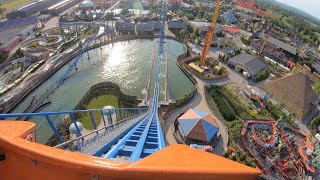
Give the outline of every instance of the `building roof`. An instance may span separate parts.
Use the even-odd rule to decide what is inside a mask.
[[[185,138],[188,138],[196,140],[200,140],[206,142],[210,142],[214,137],[219,130],[214,119],[213,118],[209,113],[198,110],[192,109],[190,109],[178,119],[178,121],[183,132]]]
[[[152,22],[154,25],[155,30],[156,29],[160,29],[162,24],[160,21],[149,21],[147,22]]]
[[[249,72],[251,76],[255,76],[261,71],[265,68],[267,67],[267,65],[257,57],[246,53],[243,53],[238,55],[234,57],[233,57],[229,60],[229,64],[235,65],[240,64],[248,69]]]
[[[251,15],[243,13],[237,13],[237,15],[241,16],[239,17],[246,20],[247,21],[251,21],[253,18]]]
[[[240,29],[236,28],[224,27],[224,31],[226,31],[230,33],[240,33]]]
[[[310,78],[302,72],[300,72],[295,74],[284,77],[274,81],[272,81],[264,85],[265,90],[269,91],[270,95],[274,98],[279,102],[284,104],[287,109],[292,113],[295,113],[298,119],[302,120],[309,114],[316,103],[317,98],[312,89],[311,82]]]
[[[202,33],[206,33],[207,31],[209,26],[212,26],[208,23],[205,23],[208,25],[202,25],[200,28],[200,32]],[[215,34],[216,34],[221,32],[222,30],[222,26],[219,24],[216,25]]]
[[[135,31],[135,24],[134,23],[120,22],[116,25],[118,26],[118,31]]]
[[[177,21],[170,21],[169,24],[168,23],[170,29],[186,29],[187,27],[186,23]]]
[[[224,20],[232,23],[237,22],[236,16],[235,18],[233,11],[231,10],[233,9],[230,9],[224,14],[223,15]]]
[[[16,11],[26,11],[33,8],[34,7],[38,6],[44,2],[42,1],[35,1],[30,3],[29,3],[26,5],[17,9]]]
[[[268,43],[273,44],[271,45],[277,46],[277,47],[282,49],[294,55],[296,55],[297,51],[297,49],[281,41],[270,36],[268,40]],[[264,39],[263,40],[265,39],[265,35],[264,33],[260,33],[260,38]]]
[[[0,22],[0,29],[11,28],[11,27],[22,26],[31,24],[35,24],[38,20],[37,16],[29,16],[31,17],[17,19],[15,20],[7,20],[9,21]]]
[[[146,23],[141,23],[136,25],[136,31],[139,32],[153,32],[154,30],[154,23],[152,22],[148,22]]]
[[[0,47],[4,47],[5,48],[12,44],[14,42],[20,39],[22,37],[18,36],[15,36],[13,37],[7,41],[3,43]]]
[[[31,31],[35,26],[34,25],[30,25],[28,26],[27,26],[21,31],[17,34],[19,36],[24,35]]]
[[[2,42],[2,44],[6,42],[21,32],[26,27],[24,26],[19,26],[21,27],[12,28],[8,28],[4,30],[0,30],[0,45]]]
[[[313,62],[312,66],[315,70],[315,71],[319,73],[320,71],[320,62],[318,61],[314,63]]]

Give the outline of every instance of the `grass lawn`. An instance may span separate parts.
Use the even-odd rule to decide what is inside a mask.
[[[49,43],[53,42],[58,41],[58,38],[56,37],[46,37],[46,38]]]
[[[102,109],[104,106],[109,105],[113,106],[114,108],[118,108],[119,106],[119,104],[117,96],[111,95],[101,95],[91,100],[87,106],[86,109]],[[81,119],[78,120],[83,123],[84,128],[91,130],[94,129],[90,116],[90,113],[83,113]],[[97,126],[99,125],[102,117],[100,112],[94,112],[93,115]]]
[[[80,32],[80,37],[86,37],[84,36],[94,35],[95,33],[95,31],[99,31],[99,29],[96,29],[92,27],[89,27],[87,28],[83,31]]]
[[[48,34],[53,35],[60,35],[61,33],[60,29],[57,29],[52,31]]]
[[[115,108],[131,108],[134,106],[130,105],[126,105],[119,102],[118,97],[115,95],[108,94],[106,95],[101,95],[96,97],[92,99],[86,107],[85,109],[101,109],[105,106],[109,105],[114,107]],[[94,129],[94,127],[91,120],[90,113],[80,113],[82,117],[78,118],[78,121],[82,122],[83,125],[86,129],[90,130]],[[117,121],[119,121],[124,118],[124,113],[126,117],[126,118],[133,115],[131,112],[123,110],[118,110],[115,112],[117,116]],[[92,113],[95,120],[97,127],[100,123],[102,118],[101,114],[102,113],[98,111]]]
[[[5,13],[6,13],[13,9],[16,9],[22,6],[27,4],[27,3],[31,1],[29,0],[8,0],[8,1],[1,3],[1,8],[5,8]]]

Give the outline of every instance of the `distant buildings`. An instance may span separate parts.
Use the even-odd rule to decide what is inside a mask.
[[[208,30],[208,28],[210,25],[210,23],[202,23],[206,25],[202,25],[200,28],[200,36],[201,38],[205,38],[205,36]],[[219,24],[217,24],[216,27],[213,39],[217,39],[216,34],[221,33],[222,31],[222,26]]]
[[[15,37],[12,37],[7,41],[2,44],[1,43],[0,50],[1,51],[3,51],[8,52],[15,48],[20,42],[21,41],[21,37],[17,36],[13,36]]]
[[[124,22],[118,21],[116,25],[116,29],[119,33],[124,34],[135,34],[135,23],[128,22]]]
[[[146,23],[141,23],[136,25],[136,31],[138,35],[153,35],[154,29],[154,24],[152,22],[148,22]]]
[[[285,52],[294,56],[297,54],[297,49],[277,39],[272,37],[269,37],[268,42],[270,44],[275,46],[280,49],[284,50]],[[263,40],[265,39],[265,34],[261,32],[259,37]]]
[[[257,57],[246,53],[243,53],[229,59],[228,65],[230,66],[234,66],[236,70],[238,70],[242,73],[249,73],[250,77],[251,78],[255,78],[256,75],[260,72],[267,67],[267,65]]]
[[[168,25],[169,30],[178,30],[187,29],[187,24],[183,22],[177,21],[170,21],[169,20]]]
[[[32,17],[18,19],[16,20],[12,20],[1,22],[0,23],[0,51],[6,51],[6,52],[10,51],[14,48],[23,40],[33,33],[37,22],[38,22],[38,20],[36,16],[30,16]]]
[[[160,31],[161,25],[162,23],[158,21],[150,21],[138,23],[134,23],[134,21],[126,19],[127,20],[121,19],[116,22],[116,30],[121,34],[128,34],[147,35],[153,35],[154,33],[155,32]]]
[[[47,8],[52,5],[60,2],[62,0],[41,0],[37,1],[34,1],[22,7],[15,10],[14,10],[6,15],[7,19],[12,20],[10,19],[24,18],[28,17],[41,11]]]
[[[276,59],[281,62],[286,63],[288,59],[291,59],[297,57],[297,49],[294,47],[287,44],[286,43],[275,38],[270,36],[264,50],[264,55],[269,57],[272,58]],[[252,40],[251,45],[252,48],[259,52],[264,42],[265,36],[265,34],[263,33],[256,33],[259,35],[257,35],[259,39],[256,39]]]
[[[43,10],[41,10],[41,14],[50,14],[54,16],[58,16],[61,13],[74,6],[82,1],[83,0],[64,0],[62,1],[57,3],[51,6],[50,7]],[[92,5],[94,4],[91,1]],[[82,2],[84,3],[87,1]]]
[[[237,21],[236,17],[235,17],[232,9],[229,9],[226,13],[221,16],[223,17],[225,21],[232,23],[238,22]]]

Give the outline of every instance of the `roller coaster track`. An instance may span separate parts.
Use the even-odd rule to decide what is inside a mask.
[[[165,144],[158,115],[159,100],[160,94],[161,63],[163,60],[164,48],[163,50],[164,42],[164,38],[166,15],[166,1],[164,0],[161,21],[162,19],[162,26],[160,30],[160,38],[158,54],[157,59],[157,70],[154,91],[154,95],[151,99],[151,105],[150,113],[146,116],[133,128],[122,138],[115,144],[112,147],[106,154],[101,157],[106,158],[128,160],[134,162],[155,152],[165,147]]]
[[[43,94],[33,103],[24,111],[25,113],[29,112],[33,112],[41,105],[43,101],[49,97],[49,95],[53,93],[68,77],[71,73],[76,67],[77,64],[81,58],[84,52],[85,52],[89,49],[88,48],[95,40],[100,38],[107,34],[111,33],[115,30],[113,29],[112,29],[108,31],[97,35],[89,40],[81,49],[76,57],[65,73],[58,79],[59,80],[44,92],[46,93]]]
[[[67,78],[76,67],[77,64],[82,56],[84,52],[86,52],[91,44],[105,35],[115,32],[113,27],[111,30],[99,33],[95,36],[91,38],[88,38],[86,43],[81,49],[76,57],[70,66],[67,70],[59,79],[59,80],[48,89],[47,89],[45,93],[40,96],[34,103],[30,104],[26,110],[25,109],[24,113],[30,112],[33,112],[41,106],[43,101],[49,97],[49,95],[53,93],[55,89],[57,89]],[[117,6],[121,1],[117,1],[113,6],[108,9],[102,17],[98,20],[91,22],[63,22],[59,23],[59,26],[66,26],[85,25],[101,25],[100,19],[101,20],[107,15],[107,13],[111,10]],[[23,120],[27,120],[27,117],[24,117]]]
[[[124,118],[127,118],[134,113],[133,120],[126,121],[126,126],[120,126],[115,123],[114,128],[109,129],[106,123],[106,117],[112,120],[111,109],[109,110],[79,110],[64,112],[69,114],[73,124],[76,127],[77,133],[81,138],[76,140],[83,140],[74,146],[77,147],[81,146],[81,149],[87,149],[86,152],[94,156],[100,156],[104,158],[108,158],[120,160],[125,160],[134,162],[166,147],[158,115],[160,91],[161,65],[164,59],[164,46],[166,14],[167,7],[166,0],[164,0],[161,19],[162,23],[160,31],[160,36],[159,47],[157,57],[157,68],[155,80],[154,93],[152,98],[150,98],[150,104],[147,112],[141,113],[141,109],[129,109],[125,110],[117,109],[121,112],[116,119],[123,117],[121,114],[124,112]],[[100,34],[89,40],[85,46],[81,50],[64,75],[49,89],[36,102],[41,102],[47,98],[49,94],[53,92],[56,88],[64,82],[76,66],[80,58],[92,42],[113,30]],[[76,122],[76,118],[74,114],[77,112],[86,112],[90,113],[91,119],[95,130],[89,134],[91,135],[96,133],[96,136],[91,139],[86,139],[91,143],[82,143],[87,135],[82,135],[81,131]],[[63,112],[42,112],[43,113],[9,114],[0,114],[0,118],[17,117],[26,117],[40,115],[44,116],[57,137],[62,144],[58,145],[60,147],[67,147],[71,142],[76,143],[72,140],[64,142],[49,115],[60,114]],[[93,115],[94,111],[101,112],[101,116],[105,126],[98,130]],[[110,134],[110,130],[114,132],[115,136],[103,136],[106,134]],[[99,134],[99,130],[106,130],[103,134]],[[97,139],[105,143],[103,144],[96,142]],[[89,151],[90,147],[88,146],[95,146],[93,149]],[[72,149],[67,148],[76,152],[77,148]],[[116,129],[120,132],[115,131]]]

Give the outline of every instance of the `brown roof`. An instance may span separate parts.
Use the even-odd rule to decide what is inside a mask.
[[[264,85],[264,89],[269,92],[271,96],[279,102],[284,104],[284,105],[290,112],[295,114],[298,119],[302,120],[309,114],[316,103],[317,98],[312,89],[310,78],[301,72],[295,74],[284,77],[270,82]]]
[[[193,139],[194,140],[198,140],[208,143],[208,142],[204,128],[202,122],[199,120],[198,122],[189,133],[186,137],[187,138]]]

